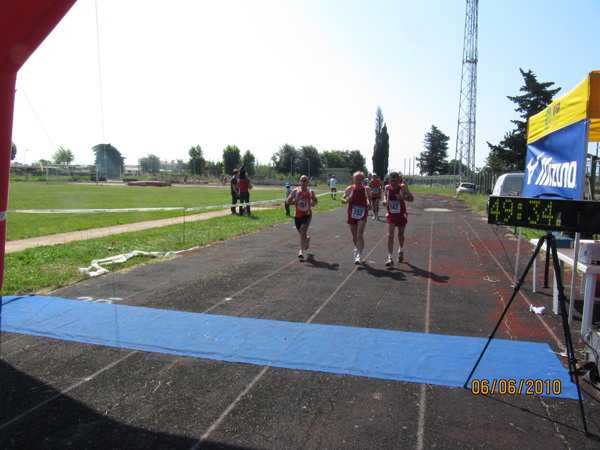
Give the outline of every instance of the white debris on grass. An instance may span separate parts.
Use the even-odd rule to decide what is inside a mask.
[[[105,268],[100,265],[108,265],[122,263],[135,256],[147,256],[164,257],[196,249],[199,247],[194,247],[186,250],[163,252],[157,252],[135,251],[102,259],[92,261],[90,266],[86,268],[79,268],[79,272],[92,277],[98,276],[110,272]]]

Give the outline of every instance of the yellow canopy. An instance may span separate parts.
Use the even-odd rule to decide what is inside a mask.
[[[590,120],[588,142],[600,141],[600,71],[592,71],[573,90],[555,100],[543,111],[529,118],[528,123],[527,144],[533,142],[561,128],[586,118]]]

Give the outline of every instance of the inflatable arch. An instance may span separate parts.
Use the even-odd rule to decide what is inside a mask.
[[[1,0],[0,5],[0,250],[0,289],[2,289],[3,282],[6,232],[6,215],[8,199],[11,146],[16,79],[17,72],[31,55],[72,7],[76,0]]]

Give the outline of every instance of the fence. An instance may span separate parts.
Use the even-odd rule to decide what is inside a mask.
[[[454,188],[458,187],[461,181],[459,175],[438,175],[436,176],[404,176],[404,177],[410,185],[445,188]],[[478,193],[490,194],[498,177],[502,174],[500,173],[477,173],[472,175],[470,182],[478,186]]]

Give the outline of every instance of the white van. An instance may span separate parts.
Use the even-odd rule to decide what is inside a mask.
[[[508,173],[500,176],[497,180],[495,184],[494,188],[492,192],[492,196],[522,196],[524,184],[524,173]]]

